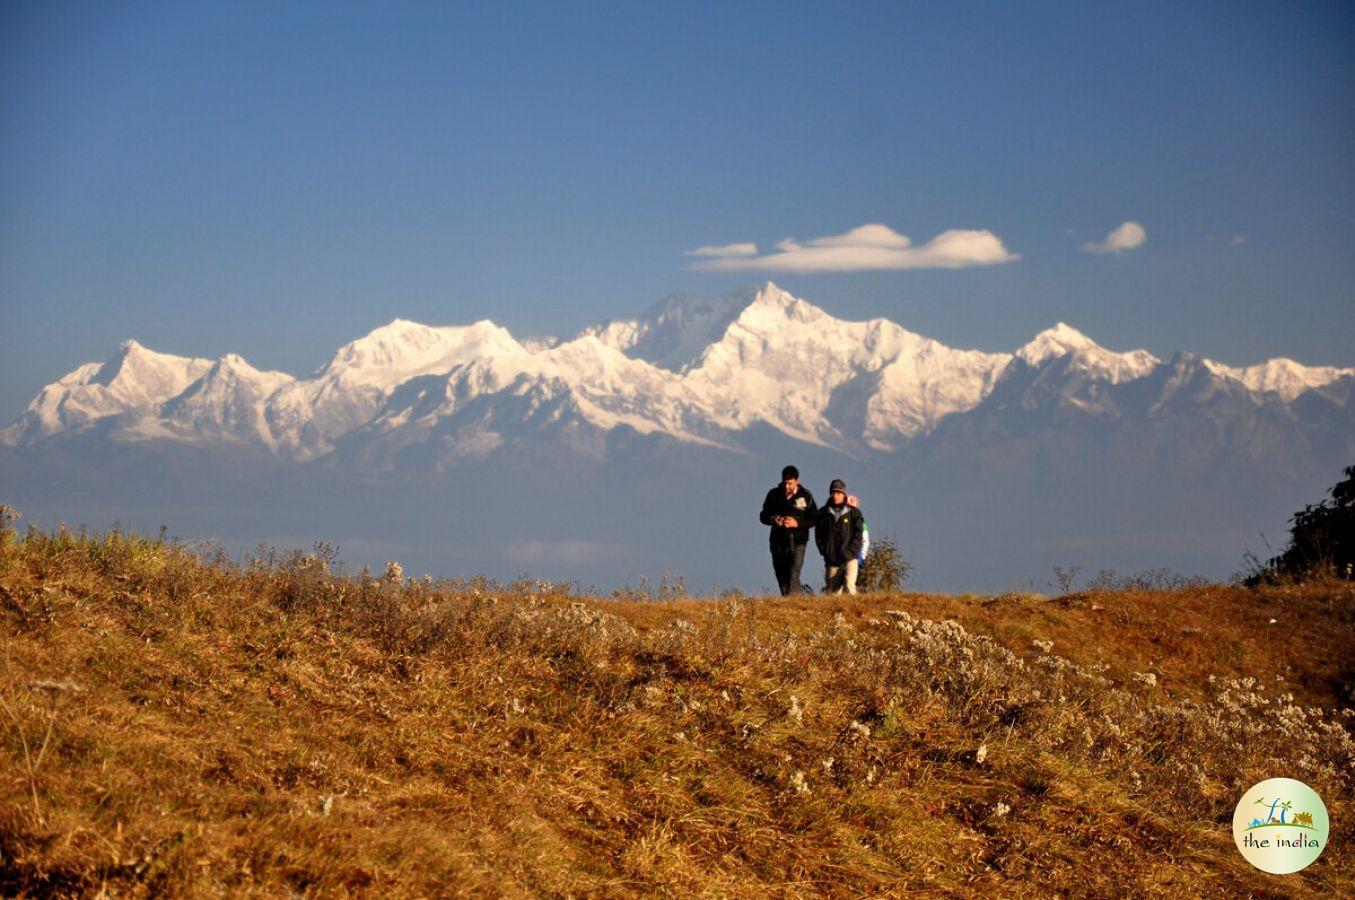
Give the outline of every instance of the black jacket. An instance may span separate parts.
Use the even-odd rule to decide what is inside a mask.
[[[826,566],[840,566],[857,557],[861,549],[865,519],[859,509],[849,506],[841,507],[846,511],[835,517],[831,507],[826,506],[819,511],[816,527],[816,544],[823,557]]]
[[[802,485],[798,485],[796,491],[790,499],[786,497],[784,487],[779,484],[766,494],[759,518],[762,524],[771,526],[769,544],[772,550],[789,549],[808,543],[809,531],[817,521],[818,509],[812,494]],[[798,528],[790,529],[772,524],[775,516],[791,516],[797,519]]]

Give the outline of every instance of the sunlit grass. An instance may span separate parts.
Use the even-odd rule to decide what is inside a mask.
[[[1349,854],[1330,852],[1302,874],[1283,878],[1254,871],[1234,850],[1229,823],[1235,802],[1253,782],[1279,775],[1304,779],[1327,800],[1336,847],[1350,846],[1352,740],[1338,708],[1349,702],[1355,600],[1348,585],[1084,593],[1061,599],[911,595],[647,602],[574,596],[549,583],[427,583],[390,568],[378,577],[337,575],[332,552],[265,554],[242,566],[151,537],[4,532],[0,548],[0,891],[33,893],[496,894],[873,894],[932,889],[961,895],[1216,894],[1303,890],[1339,895],[1353,888]]]

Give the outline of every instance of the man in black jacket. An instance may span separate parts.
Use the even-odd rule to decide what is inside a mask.
[[[848,594],[856,594],[858,563],[864,532],[864,520],[860,510],[848,504],[845,483],[840,479],[834,479],[829,486],[829,503],[820,511],[816,525],[816,544],[823,557],[825,570],[825,593],[840,593],[845,589]]]
[[[800,573],[809,536],[809,530],[816,522],[818,511],[813,495],[799,483],[799,474],[796,467],[787,465],[782,471],[782,482],[767,493],[759,518],[763,524],[771,526],[769,542],[775,574],[782,596],[802,593]]]

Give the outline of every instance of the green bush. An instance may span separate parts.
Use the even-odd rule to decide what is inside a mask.
[[[858,575],[858,589],[863,592],[874,593],[878,592],[883,593],[900,591],[913,574],[913,565],[903,558],[894,539],[888,535],[872,539],[868,555]]]

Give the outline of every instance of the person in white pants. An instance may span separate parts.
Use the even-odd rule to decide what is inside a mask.
[[[864,535],[864,519],[859,509],[848,504],[845,482],[835,478],[830,484],[828,502],[820,510],[815,535],[816,545],[823,557],[825,570],[825,593],[857,593],[858,556],[861,552]]]

